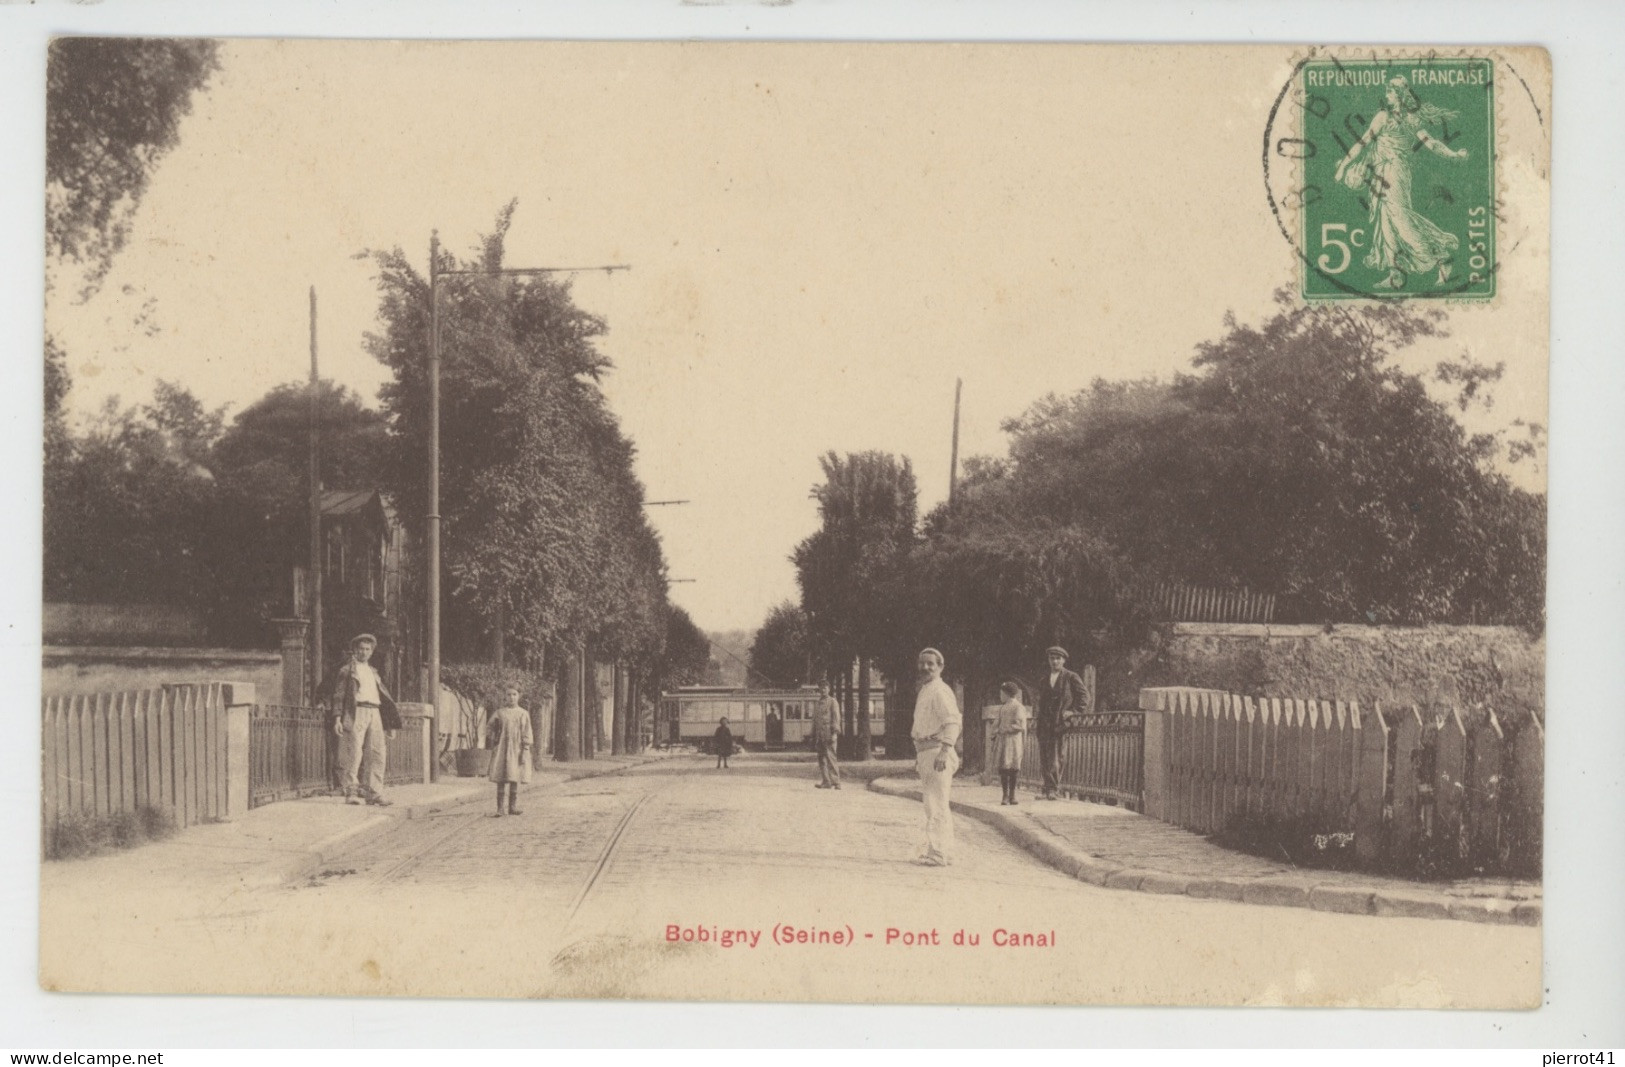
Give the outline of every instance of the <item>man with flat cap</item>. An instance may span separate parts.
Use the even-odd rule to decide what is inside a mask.
[[[1059,645],[1047,649],[1048,671],[1037,687],[1037,705],[1035,717],[1035,729],[1039,750],[1039,760],[1043,781],[1040,799],[1052,800],[1057,798],[1060,773],[1060,743],[1061,729],[1066,717],[1083,712],[1086,698],[1084,682],[1080,676],[1066,668],[1068,653]]]
[[[391,803],[382,796],[387,737],[392,737],[402,724],[397,707],[379,675],[369,662],[378,641],[372,634],[362,633],[351,640],[352,657],[338,668],[328,691],[334,716],[334,731],[340,742],[339,760],[346,803],[386,806]]]

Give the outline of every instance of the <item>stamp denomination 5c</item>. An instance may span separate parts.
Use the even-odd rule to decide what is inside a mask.
[[[1489,58],[1377,58],[1311,60],[1300,67],[1294,99],[1301,124],[1300,244],[1303,298],[1312,300],[1399,297],[1489,300],[1496,292],[1495,122],[1493,64]]]

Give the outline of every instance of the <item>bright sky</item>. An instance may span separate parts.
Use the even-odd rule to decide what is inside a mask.
[[[1294,278],[1294,256],[1269,213],[1258,159],[1266,115],[1290,69],[1289,51],[977,46],[421,44],[231,41],[218,74],[155,175],[129,243],[97,298],[80,307],[59,299],[48,314],[71,359],[74,412],[93,412],[108,395],[145,400],[154,378],[180,379],[209,404],[243,405],[308,371],[307,287],[318,288],[322,371],[372,399],[386,374],[361,348],[378,308],[372,265],[356,253],[400,245],[422,267],[431,227],[465,253],[507,200],[518,197],[508,266],[633,265],[630,273],[580,276],[577,301],[608,320],[609,400],[639,449],[638,470],[651,499],[690,499],[690,505],[651,509],[677,583],[671,593],[705,629],[753,628],[774,603],[797,595],[788,552],[818,521],[809,495],[824,450],[886,449],[914,460],[925,510],[946,495],[954,379],[965,379],[961,456],[1003,452],[999,423],[1047,392],[1073,392],[1097,376],[1165,375],[1186,365],[1197,341],[1218,335],[1226,309],[1253,321],[1268,313],[1272,289]],[[1546,420],[1546,194],[1529,162],[1510,158],[1501,169],[1521,253],[1507,257],[1499,305],[1454,311],[1454,338],[1414,355],[1418,367],[1468,348],[1481,360],[1509,365],[1489,424]]]

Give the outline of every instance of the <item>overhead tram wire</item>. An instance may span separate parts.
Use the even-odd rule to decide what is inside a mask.
[[[771,688],[787,689],[792,687],[786,686],[751,667],[749,663],[741,659],[730,650],[723,646],[718,645],[721,651],[745,668],[747,675],[754,674]]]

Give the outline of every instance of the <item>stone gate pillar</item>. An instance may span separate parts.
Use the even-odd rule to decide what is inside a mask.
[[[303,618],[280,618],[271,620],[277,626],[283,665],[282,704],[312,706],[315,702],[315,688],[320,680],[308,678],[310,620]]]

